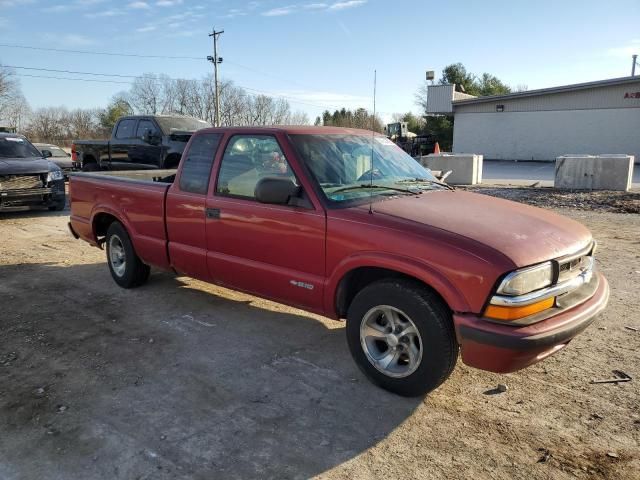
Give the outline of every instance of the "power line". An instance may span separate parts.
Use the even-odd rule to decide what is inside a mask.
[[[4,67],[17,69],[41,71],[59,73],[64,73],[85,75],[98,76],[114,77],[125,78],[141,78],[140,76],[117,74],[111,74],[92,72],[75,71],[69,70],[52,69],[32,67],[19,66],[11,65],[3,65]]]
[[[0,43],[0,47],[25,49],[56,52],[63,53],[70,53],[94,55],[116,56],[127,57],[145,58],[166,59],[174,59],[197,60],[201,61],[206,59],[205,55],[201,57],[185,56],[157,55],[134,54],[128,53],[109,52],[99,51],[77,50],[56,48],[36,47],[32,46]]]
[[[131,85],[133,82],[111,80],[85,79],[79,78],[61,77],[40,75],[24,74],[13,73],[9,73],[10,75],[22,77],[37,78],[51,79],[62,80],[81,81],[86,82],[109,83],[120,84],[126,84]]]
[[[93,51],[42,47],[37,47],[25,45],[7,44],[0,43],[0,47],[25,49],[69,53],[73,53],[91,55],[97,55],[116,56],[140,58],[175,59],[198,60],[206,60],[205,56],[201,57],[183,56],[151,55]],[[224,60],[228,63],[237,67],[256,73],[308,89],[313,90],[316,89],[288,78],[281,77],[277,75],[229,60]],[[78,72],[63,70],[49,70],[58,73],[69,73],[117,77],[134,78],[140,78],[140,76],[109,74],[102,74],[86,72]],[[35,68],[21,67],[14,66],[11,68],[18,68],[36,70]],[[49,71],[46,69],[39,69],[45,71]]]

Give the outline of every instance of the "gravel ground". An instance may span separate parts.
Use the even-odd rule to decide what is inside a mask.
[[[610,306],[600,319],[559,354],[521,372],[501,376],[468,368],[460,362],[448,382],[425,398],[403,399],[372,386],[358,371],[348,354],[342,323],[182,277],[154,272],[148,284],[131,292],[118,288],[109,276],[103,252],[71,238],[66,229],[68,212],[0,214],[0,328],[0,479],[102,479],[321,478],[550,479],[588,478],[619,479],[640,478],[640,333],[624,327],[640,328],[640,216],[589,207],[557,210],[588,225],[599,242],[598,264],[612,284]],[[618,384],[589,384],[592,379],[611,377],[615,368],[630,374],[634,381]],[[505,393],[491,394],[499,382],[509,386]],[[536,192],[527,201],[540,202]],[[562,196],[543,194],[557,202]]]
[[[500,188],[481,186],[479,187],[466,187],[468,190],[524,203],[544,208],[569,209],[619,213],[640,213],[640,191],[625,192],[613,191],[577,191],[546,188]]]

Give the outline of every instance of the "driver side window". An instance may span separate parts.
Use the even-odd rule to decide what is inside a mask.
[[[280,177],[289,178],[293,183],[298,183],[275,137],[268,135],[235,135],[229,142],[226,148],[222,159],[215,192],[219,195],[255,199],[254,191],[259,180],[265,177]]]

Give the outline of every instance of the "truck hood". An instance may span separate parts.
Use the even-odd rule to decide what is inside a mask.
[[[489,196],[461,191],[432,191],[413,197],[401,197],[378,202],[373,205],[374,214],[380,218],[380,222],[395,220],[430,226],[472,239],[500,252],[512,260],[517,267],[523,267],[573,253],[589,244],[592,239],[590,231],[580,223],[547,210]]]
[[[57,168],[51,166],[51,162],[49,160],[38,157],[34,157],[32,158],[0,158],[0,175],[31,174],[35,174],[46,173]]]

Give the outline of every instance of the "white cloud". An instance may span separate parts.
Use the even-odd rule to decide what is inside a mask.
[[[102,3],[108,0],[76,0],[70,3],[53,5],[43,8],[42,11],[49,13],[58,13],[76,10],[85,9],[85,11],[88,7]]]
[[[35,0],[0,0],[0,7],[7,7],[5,8],[12,7],[16,7],[18,6],[31,4],[35,2]]]
[[[348,1],[337,2],[328,7],[329,10],[342,10],[361,6],[367,3],[367,0],[346,0]]]
[[[55,43],[55,44],[70,47],[78,47],[94,45],[96,43],[90,38],[82,35],[74,34],[64,34],[46,33],[41,36],[46,42]]]
[[[347,0],[331,3],[332,4],[318,2],[316,3],[296,4],[278,7],[262,12],[261,15],[269,17],[284,16],[302,11],[317,12],[338,11],[361,6],[366,4],[368,0]]]
[[[226,13],[228,14],[223,15],[222,18],[234,18],[240,16],[245,16],[248,14],[247,13],[239,9],[231,9]]]
[[[112,9],[103,11],[97,12],[84,14],[88,18],[93,18],[110,17],[124,15],[124,11],[120,10],[119,10]]]
[[[156,6],[163,7],[169,7],[183,4],[183,0],[159,0],[157,1],[156,2]]]
[[[301,7],[304,9],[313,10],[317,10],[326,9],[329,5],[325,3],[309,3],[311,4],[306,4]]]
[[[128,4],[128,8],[133,9],[150,9],[150,5],[147,3],[143,1],[136,1]]]
[[[144,33],[153,31],[157,29],[157,26],[153,25],[146,25],[142,27],[136,29],[137,32]]]
[[[263,16],[283,16],[291,14],[295,12],[296,10],[296,6],[294,5],[290,5],[292,6],[287,6],[274,8],[262,13]]]

